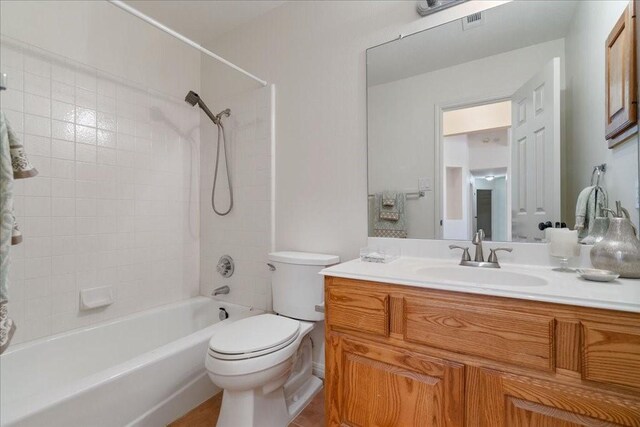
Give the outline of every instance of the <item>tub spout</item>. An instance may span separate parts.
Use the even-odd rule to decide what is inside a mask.
[[[223,294],[229,294],[230,290],[229,286],[223,286],[218,288],[217,288],[213,291],[212,295],[215,296]]]

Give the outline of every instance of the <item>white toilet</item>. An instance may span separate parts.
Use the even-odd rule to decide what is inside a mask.
[[[322,380],[312,375],[312,342],[308,335],[317,322],[323,321],[324,314],[315,310],[315,306],[324,302],[323,279],[318,273],[324,268],[339,262],[339,257],[330,255],[296,252],[276,252],[268,255],[274,269],[272,280],[273,309],[278,314],[263,314],[239,320],[229,325],[211,338],[205,364],[211,381],[224,390],[222,405],[216,427],[286,427],[322,386]]]

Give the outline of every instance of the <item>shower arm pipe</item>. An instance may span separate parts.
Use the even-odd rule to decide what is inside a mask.
[[[212,58],[237,71],[254,80],[263,86],[267,86],[267,82],[261,79],[238,66],[232,63],[188,38],[166,26],[127,4],[120,0],[107,0],[108,2],[148,23],[166,33],[176,38]]]

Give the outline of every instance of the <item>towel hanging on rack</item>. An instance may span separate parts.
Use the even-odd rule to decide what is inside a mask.
[[[14,224],[15,222],[13,211],[13,173],[6,122],[4,114],[0,112],[0,354],[7,348],[15,330],[15,326],[12,320],[8,316],[8,295],[10,260],[9,254],[11,245]]]

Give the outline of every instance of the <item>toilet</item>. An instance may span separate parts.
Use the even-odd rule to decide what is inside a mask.
[[[324,321],[324,313],[316,311],[315,306],[324,302],[323,278],[318,273],[325,267],[339,263],[339,256],[299,252],[275,252],[268,255],[273,269],[272,286],[273,309],[276,314],[263,314],[238,320],[214,335],[210,341],[205,363],[208,374],[212,382],[224,390],[217,427],[286,427],[322,386],[322,380],[312,374],[312,342],[309,335],[316,323]]]

